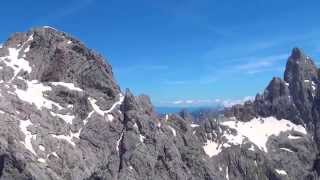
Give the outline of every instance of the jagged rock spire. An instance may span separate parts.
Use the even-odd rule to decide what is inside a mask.
[[[317,75],[317,68],[312,59],[308,56],[306,56],[302,50],[298,48],[294,48],[287,62],[284,75],[284,80],[289,83],[293,83],[298,82],[305,80],[315,80],[318,78]]]
[[[302,50],[298,48],[293,48],[292,52],[288,59],[284,75],[284,80],[274,77],[261,95],[257,95],[253,105],[245,105],[240,107],[236,106],[232,108],[231,112],[243,108],[241,117],[264,116],[274,116],[280,119],[281,118],[289,119],[295,123],[313,126],[311,122],[314,120],[313,110],[314,102],[317,92],[317,85],[319,82],[318,71],[312,59],[308,56],[306,56]],[[226,113],[230,116],[230,111]],[[247,116],[242,115],[247,113]]]

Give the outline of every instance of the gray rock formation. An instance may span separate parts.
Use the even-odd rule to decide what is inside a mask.
[[[123,94],[114,79],[111,66],[98,54],[87,48],[79,41],[66,34],[49,27],[33,29],[25,33],[14,34],[0,49],[0,175],[0,179],[50,179],[54,180],[65,179],[75,180],[86,179],[214,179],[215,175],[207,161],[209,159],[204,152],[201,144],[192,133],[190,126],[191,121],[186,122],[179,116],[161,121],[157,117],[149,98],[144,95],[135,97],[128,90]]]
[[[190,180],[204,179],[209,180],[240,180],[317,179],[320,171],[320,162],[318,153],[319,125],[317,120],[320,115],[319,110],[320,95],[318,91],[318,71],[311,59],[307,57],[298,49],[294,49],[288,62],[284,80],[275,77],[262,95],[257,95],[255,101],[233,107],[225,112],[225,116],[209,117],[199,124],[194,123],[191,115],[185,112],[179,114],[167,115],[163,118],[158,118],[149,98],[145,95],[135,96],[128,90],[122,92],[114,79],[111,67],[102,56],[87,48],[79,41],[65,33],[49,27],[35,28],[27,32],[14,34],[0,49],[0,180],[7,180],[66,180],[117,180],[161,180],[165,179]]]
[[[262,94],[258,94],[253,102],[247,102],[243,105],[237,105],[225,111],[225,115],[228,117],[235,117],[241,121],[248,121],[255,117],[268,117],[273,116],[280,120],[281,119],[287,119],[306,128],[309,138],[303,145],[296,143],[295,144],[291,143],[289,147],[294,147],[294,149],[303,149],[308,151],[311,155],[304,154],[301,162],[303,162],[303,166],[308,167],[307,171],[311,172],[303,176],[296,174],[294,177],[298,179],[318,179],[318,175],[315,175],[315,172],[319,172],[318,161],[320,142],[319,139],[320,135],[319,128],[319,105],[319,80],[318,69],[311,58],[307,56],[299,48],[294,48],[291,55],[288,60],[285,71],[284,80],[274,77],[270,83]],[[301,167],[300,162],[294,166]],[[280,138],[279,142],[284,141]],[[287,162],[290,164],[294,162]],[[296,168],[296,170],[301,168]]]
[[[269,85],[263,93],[257,95],[254,102],[247,102],[243,105],[237,105],[233,107],[225,112],[225,116],[235,116],[240,119],[245,121],[253,117],[261,116],[265,117],[273,115],[280,119],[282,118],[291,120],[299,124],[303,124],[313,129],[315,119],[313,111],[317,105],[315,103],[317,96],[319,79],[318,74],[318,70],[311,58],[307,56],[298,48],[294,48],[291,55],[288,60],[284,76],[284,81],[280,78],[273,78]]]

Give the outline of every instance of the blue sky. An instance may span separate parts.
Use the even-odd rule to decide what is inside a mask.
[[[128,87],[136,94],[144,93],[150,95],[154,104],[158,106],[173,106],[192,105],[196,106],[209,105],[215,102],[229,103],[243,99],[262,91],[274,75],[282,77],[285,64],[292,48],[296,46],[301,47],[308,55],[319,60],[320,48],[320,26],[318,22],[320,15],[320,1],[312,0],[304,2],[296,0],[250,0],[244,1],[232,0],[163,0],[159,1],[153,0],[82,0],[70,1],[66,0],[44,1],[13,1],[1,2],[0,13],[2,20],[2,25],[0,29],[0,41],[5,41],[8,36],[14,32],[23,31],[35,26],[49,25],[71,34],[83,41],[87,46],[101,53],[113,67],[116,79],[123,89]]]

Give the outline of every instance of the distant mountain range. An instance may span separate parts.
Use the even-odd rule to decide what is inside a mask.
[[[50,27],[33,28],[27,32],[13,34],[0,48],[0,180],[165,180],[169,179],[184,180],[319,180],[320,168],[319,150],[320,144],[320,74],[312,59],[304,54],[300,48],[294,48],[287,62],[284,78],[273,78],[263,93],[256,96],[254,100],[225,109],[217,108],[188,108],[184,110],[162,107],[154,108],[147,95],[134,96],[128,88],[124,93],[114,79],[111,65],[101,56],[70,35]],[[164,114],[159,117],[157,112]]]
[[[156,106],[155,109],[157,113],[161,114],[165,114],[178,113],[182,111],[182,110],[186,110],[190,112],[194,112],[204,110],[210,110],[208,109],[216,110],[220,110],[224,107],[211,107],[207,106],[199,107],[160,107]]]

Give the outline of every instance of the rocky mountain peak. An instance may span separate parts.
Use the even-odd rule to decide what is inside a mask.
[[[289,83],[293,83],[302,81],[307,80],[313,81],[317,79],[317,68],[310,56],[306,56],[302,50],[298,48],[294,48],[287,62],[284,75],[284,80]]]
[[[5,43],[2,49],[2,54],[11,56],[16,55],[14,53],[18,53],[16,58],[24,56],[26,61],[29,65],[28,74],[22,75],[29,80],[37,80],[40,82],[62,82],[73,83],[81,88],[103,93],[108,99],[113,98],[121,91],[114,80],[111,66],[105,62],[102,56],[87,48],[81,42],[65,33],[49,27],[42,27],[40,28],[35,28],[25,33],[16,33]]]
[[[50,27],[33,28],[27,32],[14,34],[0,48],[0,180],[23,179],[77,180],[106,179],[207,179],[213,179],[216,175],[207,162],[208,158],[205,154],[200,143],[192,133],[190,122],[184,122],[181,118],[178,124],[171,118],[162,121],[157,117],[150,100],[146,95],[135,96],[128,90],[123,94],[113,77],[112,68],[102,56],[88,48],[81,42],[69,35]],[[194,161],[197,165],[189,166]],[[194,142],[192,146],[186,141]],[[191,152],[193,156],[187,158]]]
[[[72,37],[55,29],[47,27],[33,29],[24,33],[14,33],[0,49],[0,116],[1,124],[0,131],[5,133],[0,138],[0,160],[4,152],[5,157],[12,156],[11,151],[15,153],[22,163],[28,158],[33,164],[24,165],[25,173],[20,169],[20,173],[0,175],[0,178],[19,179],[24,175],[28,179],[35,177],[39,179],[79,179],[82,173],[68,165],[80,163],[77,167],[85,167],[81,163],[96,161],[97,156],[89,155],[94,152],[86,142],[90,142],[93,146],[102,148],[109,143],[116,143],[119,134],[115,133],[113,138],[106,142],[101,142],[106,139],[109,129],[106,134],[97,129],[108,129],[107,123],[121,122],[122,117],[120,107],[123,101],[123,96],[113,77],[111,66],[98,54],[84,46],[84,44]],[[11,160],[0,161],[0,170],[1,174],[5,168],[9,168]],[[55,169],[55,171],[50,170],[46,172],[40,170],[43,165]],[[2,140],[8,138],[13,139],[13,143],[9,145]],[[73,175],[63,174],[63,170],[74,171]],[[65,164],[63,169],[56,167],[56,163]],[[91,149],[85,153],[80,151],[81,147]],[[116,152],[115,146],[107,150]],[[82,157],[90,158],[94,158],[90,160],[83,160]],[[6,162],[8,167],[3,167]],[[70,159],[66,163],[65,158]],[[12,134],[9,132],[17,132]]]
[[[318,90],[317,89],[317,84],[319,83],[318,72],[317,68],[312,59],[308,56],[299,48],[293,48],[292,52],[288,59],[283,79],[275,77],[270,82],[263,93],[261,95],[257,95],[253,105],[246,105],[239,107],[235,106],[233,111],[239,114],[237,109],[243,109],[241,114],[245,114],[249,118],[260,116],[266,117],[270,116],[274,116],[280,119],[282,118],[289,119],[298,124],[304,124],[308,126],[314,119],[314,112],[313,108]],[[230,112],[226,113],[230,115]]]
[[[292,49],[291,56],[292,58],[296,60],[302,59],[304,55],[303,51],[297,47],[295,47]]]
[[[265,91],[265,94],[266,98],[270,100],[271,102],[277,98],[283,96],[288,96],[289,94],[289,85],[285,81],[280,78],[276,77],[274,77],[271,81],[267,87]]]

